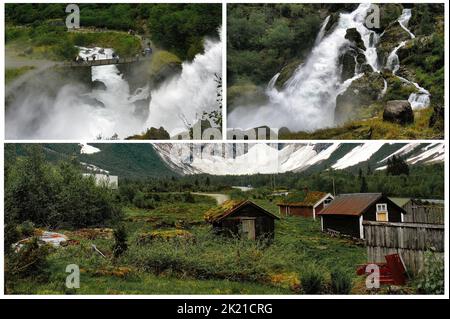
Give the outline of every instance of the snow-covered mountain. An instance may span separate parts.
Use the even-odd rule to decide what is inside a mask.
[[[337,169],[350,169],[370,163],[373,169],[381,170],[386,168],[387,160],[394,155],[403,157],[410,165],[439,163],[444,161],[445,152],[443,143],[387,143],[380,141],[373,141],[369,143],[334,143],[272,144],[257,143],[251,144],[238,143],[218,144],[153,144],[155,149],[163,161],[172,169],[180,173],[189,174],[205,173],[216,175],[242,175],[294,172],[300,172],[314,169],[318,170],[330,168]]]

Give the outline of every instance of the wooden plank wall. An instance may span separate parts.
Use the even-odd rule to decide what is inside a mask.
[[[406,208],[407,214],[404,215],[404,222],[419,223],[444,224],[444,207],[440,206],[422,206],[412,205]]]
[[[422,268],[424,263],[424,253],[428,250],[433,250],[442,255],[444,254],[444,225],[417,223],[404,223],[382,222],[364,221],[363,223],[365,240],[367,248],[368,262],[385,262],[384,256],[393,253],[399,253],[404,261],[408,271],[413,274],[418,274]]]

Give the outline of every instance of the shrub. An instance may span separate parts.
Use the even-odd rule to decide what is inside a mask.
[[[47,257],[49,254],[49,246],[45,245],[40,245],[37,238],[33,238],[30,242],[26,243],[15,253],[10,254],[5,260],[5,277],[7,281],[15,280],[13,278],[42,277],[45,273],[45,269],[47,269]]]
[[[114,230],[114,238],[115,242],[113,247],[113,251],[114,257],[118,257],[122,255],[128,248],[127,239],[127,234],[124,226],[123,225],[119,225],[117,229]]]
[[[29,237],[34,235],[34,230],[35,228],[34,223],[28,220],[26,221],[25,221],[21,224],[18,226],[18,230],[22,237]]]
[[[301,285],[304,293],[307,294],[319,294],[322,292],[324,283],[324,277],[321,272],[315,269],[308,269],[302,273],[301,278]]]
[[[349,294],[351,290],[352,286],[352,280],[350,276],[345,272],[341,269],[336,269],[332,271],[331,276],[331,290],[333,294]]]
[[[425,254],[424,268],[420,274],[418,279],[417,288],[420,293],[429,294],[444,294],[444,263],[443,258],[434,253],[428,250]]]

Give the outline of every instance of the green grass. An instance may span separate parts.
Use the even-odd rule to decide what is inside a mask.
[[[35,278],[29,278],[8,284],[8,293],[23,294],[62,294],[66,293],[87,294],[280,294],[302,293],[300,279],[304,270],[313,268],[323,273],[326,282],[330,281],[330,272],[337,267],[342,269],[352,277],[356,287],[363,279],[355,276],[355,266],[366,260],[365,248],[350,240],[330,237],[320,231],[320,222],[298,217],[284,218],[276,222],[275,242],[268,246],[261,242],[244,241],[237,238],[226,238],[212,234],[211,226],[203,222],[203,213],[216,204],[208,199],[201,200],[196,197],[197,203],[169,204],[150,210],[127,208],[124,222],[127,230],[129,249],[124,255],[115,260],[111,259],[113,239],[87,239],[76,233],[66,233],[73,239],[78,240],[79,244],[55,250],[48,259],[48,278],[44,280]],[[167,230],[181,228],[191,232],[194,238],[169,240],[157,239],[139,245],[138,240],[140,235],[156,230]],[[81,270],[81,288],[77,290],[68,290],[64,285],[66,276],[65,269],[67,264],[78,264]],[[265,200],[255,200],[258,204],[276,214],[279,210],[275,204]],[[103,258],[92,250],[93,243],[109,258]]]
[[[429,127],[428,123],[434,109],[431,106],[423,110],[414,111],[415,118],[414,123],[407,125],[401,125],[383,121],[381,112],[376,116],[368,119],[352,121],[339,127],[321,129],[310,133],[306,132],[297,132],[280,134],[279,139],[437,139],[442,138],[443,132],[441,132]]]
[[[71,60],[76,54],[77,50],[74,46],[81,46],[92,47],[97,46],[107,48],[113,48],[119,56],[124,57],[134,56],[141,52],[141,43],[138,37],[130,35],[128,33],[119,31],[97,32],[90,31],[80,32],[68,32],[64,27],[56,26],[47,26],[43,24],[35,28],[19,26],[6,26],[6,44],[11,52],[15,52],[18,56],[25,57],[32,59],[45,59],[58,61]]]
[[[22,66],[24,67],[14,68],[7,68],[5,71],[5,82],[6,84],[10,83],[17,78],[29,71],[35,68],[33,67],[35,66]]]

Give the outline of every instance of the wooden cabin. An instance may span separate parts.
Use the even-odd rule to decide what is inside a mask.
[[[334,231],[357,238],[364,239],[363,221],[396,222],[403,222],[406,211],[400,207],[387,197],[379,193],[357,193],[353,194],[342,194],[337,197],[326,207],[317,215],[321,217],[321,226],[323,232],[329,230]]]
[[[248,200],[234,201],[236,200],[228,200],[221,205],[210,210],[205,213],[205,220],[210,223],[211,223],[215,232],[232,236],[236,235],[253,240],[263,237],[273,239],[275,230],[275,220],[279,220],[279,217],[269,212],[263,208]]]
[[[330,193],[327,193],[315,191],[308,191],[304,197],[302,201],[290,201],[287,197],[284,201],[277,204],[279,207],[279,212],[281,216],[294,216],[311,217],[315,220],[317,215],[323,208],[328,206],[334,198]]]

